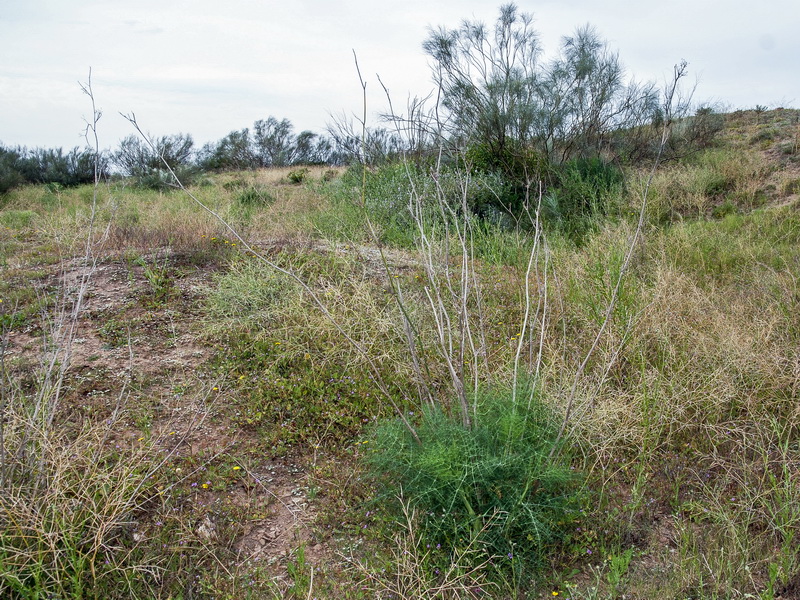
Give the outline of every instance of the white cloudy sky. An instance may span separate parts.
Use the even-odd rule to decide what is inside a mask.
[[[99,130],[102,146],[111,147],[133,130],[118,113],[135,113],[142,127],[154,134],[191,133],[199,145],[271,115],[289,118],[297,129],[323,130],[330,114],[361,111],[360,89],[353,63],[354,49],[368,84],[370,110],[379,111],[384,102],[375,74],[379,74],[399,105],[410,95],[425,95],[431,88],[428,64],[421,48],[428,26],[456,27],[463,18],[493,21],[501,4],[480,0],[283,0],[0,0],[0,142],[9,145],[70,147],[83,144],[79,134],[91,109],[77,82],[86,80],[90,66],[95,97],[104,114]],[[730,108],[800,106],[800,1],[796,0],[580,0],[518,0],[521,11],[532,12],[547,53],[555,51],[560,37],[589,22],[618,50],[623,63],[637,79],[663,80],[680,59],[689,61],[691,77],[700,80],[694,99],[721,103]]]

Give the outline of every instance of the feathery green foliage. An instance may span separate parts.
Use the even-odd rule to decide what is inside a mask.
[[[377,426],[373,433],[374,447],[368,456],[370,467],[387,490],[404,498],[419,514],[430,544],[440,544],[448,552],[477,541],[495,561],[499,571],[503,571],[513,563],[536,567],[563,537],[566,523],[573,518],[576,499],[576,476],[562,460],[551,458],[557,431],[554,415],[534,396],[514,404],[508,391],[488,390],[481,395],[473,428],[469,429],[437,407],[423,410],[417,430],[419,441],[414,440],[400,421],[387,421]]]

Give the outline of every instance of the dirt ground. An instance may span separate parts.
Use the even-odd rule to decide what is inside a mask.
[[[210,272],[203,268],[188,268],[181,259],[161,250],[159,261],[165,258],[173,277],[167,301],[155,301],[152,287],[143,267],[120,258],[104,260],[91,269],[78,260],[53,268],[49,278],[41,285],[70,290],[63,307],[72,309],[82,282],[86,285],[69,358],[70,366],[65,383],[67,392],[61,411],[105,415],[124,407],[112,440],[118,444],[133,444],[141,436],[144,423],[151,436],[180,444],[184,456],[209,457],[258,446],[253,432],[237,431],[216,409],[229,398],[222,382],[212,380],[205,366],[214,349],[202,338],[196,323]],[[223,501],[248,513],[232,546],[240,562],[274,566],[278,579],[286,561],[303,546],[306,564],[317,566],[336,560],[333,549],[313,528],[323,496],[309,498],[309,466],[317,454],[297,452],[295,457],[265,458],[260,464],[243,468],[241,483],[203,497],[205,507]],[[55,323],[49,332],[36,325],[10,332],[5,351],[5,363],[19,372],[32,372],[47,354],[46,343],[58,331]],[[217,540],[221,534],[213,510],[196,520],[195,533],[200,540]]]

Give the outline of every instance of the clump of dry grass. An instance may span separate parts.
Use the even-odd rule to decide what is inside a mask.
[[[766,191],[769,177],[774,167],[761,153],[754,151],[735,152],[720,149],[707,151],[697,156],[696,160],[666,166],[655,175],[648,200],[648,212],[651,222],[660,223],[690,218],[702,218],[720,216],[728,212],[747,212],[763,204],[767,200]],[[632,187],[633,192],[638,193],[638,188]]]
[[[361,589],[376,597],[389,597],[404,600],[431,599],[454,600],[483,598],[498,592],[499,584],[486,580],[487,568],[491,560],[477,543],[461,548],[449,567],[442,570],[436,568],[432,557],[438,551],[426,541],[415,511],[403,502],[404,523],[402,531],[396,535],[384,568],[372,561],[348,557],[345,558],[361,579]]]
[[[0,579],[0,591],[13,597],[47,597],[54,594],[63,597],[85,597],[103,589],[109,592],[120,583],[144,576],[151,579],[161,570],[162,559],[152,556],[144,560],[136,560],[143,541],[133,536],[134,525],[144,506],[157,495],[156,487],[165,483],[159,468],[167,460],[153,442],[142,442],[131,448],[115,448],[108,438],[108,426],[87,423],[78,433],[41,430],[30,432],[30,424],[17,422],[18,414],[13,414],[7,428],[20,432],[4,438],[5,450],[3,493],[0,497],[0,522],[3,526],[0,542],[0,559],[3,575]],[[16,438],[21,433],[35,436],[26,452],[14,453]]]
[[[596,543],[613,546],[623,539],[638,540],[638,550],[658,559],[633,562],[637,594],[650,597],[731,595],[776,590],[795,576],[799,565],[790,547],[800,528],[797,511],[785,507],[800,505],[798,490],[790,485],[800,466],[794,453],[800,434],[797,304],[796,216],[786,209],[773,209],[729,222],[675,225],[666,231],[652,231],[637,260],[629,286],[628,313],[618,315],[580,385],[573,429],[583,449],[584,461],[598,495],[597,526],[617,533]],[[566,262],[568,279],[577,286],[563,295],[564,356],[579,356],[588,341],[579,331],[590,326],[614,273],[614,251],[619,230],[608,230]],[[546,385],[551,397],[559,397],[567,386],[562,377],[569,365],[549,355]],[[654,522],[669,523],[660,539],[648,533]],[[606,247],[607,264],[597,260],[596,247]],[[662,573],[669,573],[667,586]]]

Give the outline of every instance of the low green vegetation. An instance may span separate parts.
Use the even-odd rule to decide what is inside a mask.
[[[517,405],[509,392],[487,390],[479,399],[474,423],[468,428],[455,421],[439,407],[424,408],[418,418],[417,440],[400,420],[386,420],[374,429],[367,455],[368,462],[384,492],[378,501],[394,508],[401,522],[409,508],[419,514],[420,533],[428,546],[437,548],[429,557],[430,567],[445,570],[469,547],[478,547],[485,558],[490,559],[499,574],[519,584],[529,585],[550,555],[561,550],[574,526],[580,523],[577,474],[569,469],[569,460],[558,452],[557,419],[537,398],[530,396]]]

